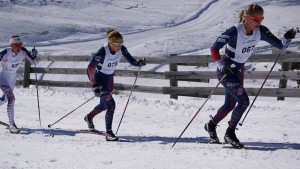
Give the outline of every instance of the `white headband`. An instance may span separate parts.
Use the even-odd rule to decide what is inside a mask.
[[[12,37],[10,40],[10,45],[14,43],[24,43],[22,42],[20,37],[16,36],[17,37]]]

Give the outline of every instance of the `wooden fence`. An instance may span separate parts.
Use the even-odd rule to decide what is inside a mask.
[[[160,87],[154,86],[150,86],[136,85],[135,91],[140,92],[163,94],[167,94],[176,99],[180,96],[207,97],[214,87],[198,87],[178,86],[178,81],[190,81],[202,83],[207,83],[211,79],[216,79],[216,71],[178,71],[178,66],[203,66],[207,67],[209,63],[212,63],[213,61],[210,55],[191,55],[185,56],[169,55],[171,56],[158,58],[154,57],[146,57],[147,63],[150,64],[169,65],[169,71],[162,72],[144,71],[140,71],[139,78],[161,79],[165,79],[169,80],[169,86],[164,86]],[[284,97],[300,97],[300,88],[287,88],[287,80],[300,80],[300,72],[296,71],[289,71],[291,63],[300,62],[300,53],[286,51],[277,63],[282,64],[281,71],[273,70],[268,79],[279,79],[279,88],[269,88],[265,87],[260,91],[260,96],[273,97],[278,97],[279,100],[284,100]],[[36,67],[36,73],[49,74],[67,74],[86,75],[86,68],[46,68]],[[84,82],[74,81],[59,81],[39,80],[38,83],[41,86],[68,87],[92,87],[88,81]],[[39,61],[57,61],[88,62],[91,60],[91,56],[41,56]],[[19,72],[24,72],[24,78],[23,83],[19,80],[17,84],[23,84],[24,87],[28,87],[30,85],[35,85],[35,79],[30,79],[30,74],[35,72],[35,68],[30,66],[30,62],[26,61],[24,71],[20,70]],[[261,54],[253,55],[247,62],[274,62],[280,52],[274,50],[272,54]],[[245,71],[245,79],[265,79],[269,71]],[[131,70],[115,70],[115,76],[128,77],[135,77],[138,72]],[[127,84],[115,83],[114,89],[119,90],[131,90],[132,86]],[[260,88],[245,88],[249,96],[255,96],[259,89]],[[214,95],[224,95],[224,89],[220,86],[215,92]],[[145,57],[135,57],[137,60]]]

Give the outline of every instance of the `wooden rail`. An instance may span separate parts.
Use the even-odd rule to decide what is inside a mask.
[[[211,79],[216,79],[216,71],[179,71],[178,66],[202,66],[207,67],[213,61],[210,55],[189,55],[185,56],[169,55],[171,56],[158,58],[159,57],[133,57],[137,59],[146,58],[148,64],[169,65],[169,71],[161,72],[145,71],[141,71],[138,78],[144,78],[165,80],[169,80],[169,86],[146,86],[138,85],[135,87],[135,91],[141,92],[165,94],[169,94],[171,98],[177,99],[179,96],[183,96],[206,97],[211,92],[212,88],[210,87],[196,87],[178,86],[179,81],[207,82]],[[283,56],[279,59],[278,63],[282,65],[281,70],[283,71],[277,71],[275,70],[270,74],[269,79],[279,79],[279,87],[275,88],[268,88],[264,87],[259,96],[278,97],[278,99],[282,100],[286,97],[300,97],[300,89],[290,89],[286,88],[287,84],[287,80],[300,80],[300,71],[289,71],[289,67],[291,63],[300,62],[300,53],[293,52],[284,52]],[[24,79],[23,84],[19,80],[17,84],[21,84],[25,87],[35,84],[35,80],[30,78],[30,73],[34,73],[35,71],[40,74],[55,74],[78,75],[86,75],[86,68],[52,68],[38,67],[36,68],[30,67],[30,63],[26,60],[24,69],[17,71],[24,73]],[[87,81],[60,81],[38,80],[40,86],[72,87],[90,87],[90,83]],[[39,61],[66,62],[88,62],[91,60],[91,56],[41,56]],[[253,55],[247,62],[274,62],[278,55],[279,51],[275,51],[271,54],[261,54]],[[245,71],[245,79],[264,79],[270,71]],[[120,77],[136,77],[137,72],[133,70],[115,70],[115,76]],[[132,85],[116,83],[113,87],[117,90],[131,90]],[[252,96],[256,95],[258,88],[246,88],[248,95]],[[215,95],[223,95],[225,90],[221,87],[216,90]],[[121,62],[125,62],[123,59]]]

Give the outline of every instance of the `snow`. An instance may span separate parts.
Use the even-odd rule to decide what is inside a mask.
[[[18,127],[22,128],[22,133],[18,135],[10,134],[4,126],[0,126],[0,168],[57,168],[118,168],[171,169],[194,168],[283,168],[295,169],[300,167],[300,137],[299,133],[300,117],[299,113],[300,107],[299,98],[288,98],[284,101],[277,101],[276,98],[258,97],[243,125],[236,132],[239,139],[246,144],[247,149],[233,149],[228,145],[218,145],[206,144],[208,136],[203,127],[209,119],[208,115],[214,115],[224,100],[223,96],[212,96],[174,147],[170,147],[203,103],[206,98],[179,97],[179,100],[169,99],[169,95],[163,95],[133,92],[118,134],[120,142],[107,142],[103,136],[75,132],[88,127],[82,118],[100,101],[95,97],[49,129],[47,125],[53,123],[79,106],[93,96],[90,89],[83,89],[39,87],[42,129],[39,125],[35,85],[29,88],[16,87],[14,91],[16,97],[15,118]],[[11,34],[21,34],[29,50],[34,44],[42,55],[84,55],[96,52],[105,40],[105,32],[108,27],[117,28],[124,36],[126,46],[133,56],[163,57],[171,53],[182,54],[207,54],[210,46],[219,34],[237,22],[238,11],[248,5],[249,1],[233,0],[229,1],[207,0],[199,1],[169,0],[165,1],[127,0],[118,1],[114,0],[59,1],[55,0],[17,0],[13,1],[3,0],[0,4],[0,32],[0,49],[6,47]],[[282,37],[286,30],[299,25],[300,2],[296,0],[283,1],[258,0],[265,10],[265,25],[277,36]],[[122,92],[114,97],[117,105],[114,118],[113,128],[115,132],[130,92]],[[93,119],[97,129],[105,131],[104,112]],[[217,127],[218,135],[222,141],[230,114]],[[269,70],[272,63],[251,64],[251,70]],[[138,84],[157,85],[168,84],[156,80],[138,79]],[[259,87],[263,80],[246,80],[246,87],[251,86]],[[0,108],[0,120],[7,122],[6,105]],[[267,80],[266,87],[278,87],[278,80]],[[189,70],[215,70],[213,63],[207,68],[179,68]],[[188,83],[189,85],[208,86],[215,86],[217,81],[213,80],[207,84]],[[120,78],[115,81],[133,84],[133,78],[125,79]],[[70,67],[86,67],[86,63],[79,64],[69,63]],[[297,86],[295,81],[288,81],[288,88]],[[54,63],[50,66],[59,67],[64,63]],[[150,66],[145,66],[144,71],[154,69]],[[156,71],[165,71],[165,66]],[[268,45],[261,41],[260,46]],[[293,50],[300,51],[295,46]],[[50,63],[40,63],[46,66]],[[281,67],[275,66],[275,71]]]

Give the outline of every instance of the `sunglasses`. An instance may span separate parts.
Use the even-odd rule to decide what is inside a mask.
[[[110,42],[113,44],[118,47],[121,47],[122,46],[124,42]]]
[[[12,45],[18,46],[22,46],[24,44],[22,43],[13,43]]]
[[[263,22],[264,18],[265,17],[259,18],[261,17],[251,16],[248,15],[247,17],[260,24],[261,23]]]

